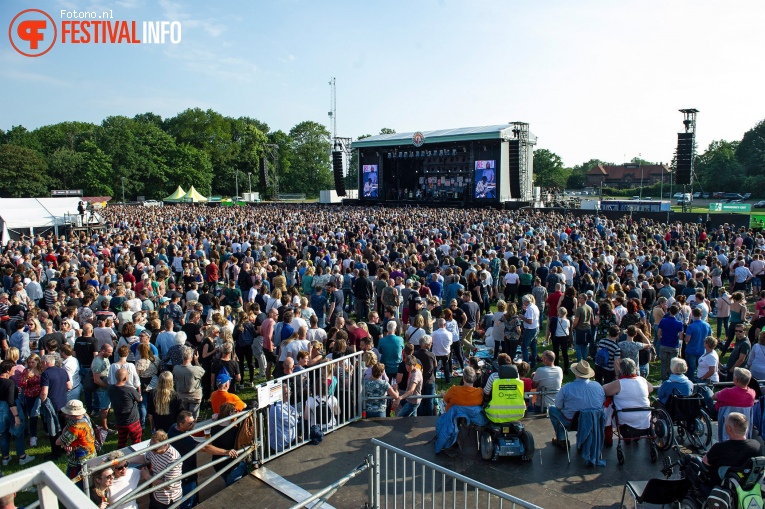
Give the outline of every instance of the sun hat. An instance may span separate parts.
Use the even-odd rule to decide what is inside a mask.
[[[61,409],[61,412],[68,415],[77,416],[85,415],[88,411],[84,408],[83,403],[79,400],[74,399],[67,402],[66,406]]]
[[[584,360],[571,366],[570,370],[576,377],[583,378],[592,378],[595,374],[594,370],[591,369],[589,363]]]

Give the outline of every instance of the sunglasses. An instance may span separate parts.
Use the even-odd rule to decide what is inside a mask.
[[[745,332],[744,330],[740,329],[736,329],[735,332],[737,333],[741,332],[741,333]]]
[[[128,465],[126,464],[121,465],[114,468],[117,470],[121,470],[120,471],[124,470],[128,468]]]

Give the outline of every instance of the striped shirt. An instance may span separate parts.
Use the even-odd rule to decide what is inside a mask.
[[[608,359],[607,366],[600,366],[609,371],[613,371],[614,369],[615,359],[621,357],[621,353],[619,345],[615,342],[607,338],[599,340],[597,348],[598,351],[604,348],[606,348],[608,352]]]
[[[154,493],[155,499],[162,504],[169,505],[181,498],[182,494],[181,482],[180,478],[182,474],[182,461],[164,474],[161,479],[161,483],[174,479],[178,480],[163,488],[157,489]],[[176,449],[171,446],[161,455],[153,451],[146,452],[146,460],[150,463],[152,475],[156,477],[161,472],[174,462],[180,459],[180,455]]]

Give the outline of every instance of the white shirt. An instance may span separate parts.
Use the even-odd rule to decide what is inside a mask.
[[[318,422],[315,414],[318,406],[319,410],[322,407],[321,400],[326,399],[329,412],[330,415],[325,418],[326,424],[320,425],[325,432],[329,428],[336,426],[337,422],[336,417],[339,413],[339,406],[337,398],[333,396],[329,396],[325,398],[319,398],[312,396],[306,401],[304,412],[304,418],[308,421],[308,425],[310,426],[318,424]]]
[[[109,491],[110,493],[109,498],[110,502],[114,500],[115,501],[134,491],[138,486],[141,480],[140,471],[135,468],[129,467],[125,475],[121,477],[115,477]],[[138,509],[137,499],[132,501],[115,507],[114,509]]]
[[[713,350],[708,354],[706,353],[699,358],[698,363],[697,376],[700,380],[703,375],[709,372],[710,368],[714,367],[713,375],[706,380],[713,382],[719,382],[719,372],[718,374],[719,358],[717,352]]]
[[[62,362],[62,366],[67,373],[72,384],[72,388],[75,388],[80,385],[80,381],[79,370],[80,368],[79,363],[74,356],[71,356]]]
[[[529,323],[524,320],[523,325],[525,329],[539,329],[539,310],[534,303],[529,303],[524,314],[524,319],[531,319],[531,323]]]
[[[433,342],[432,349],[432,353],[436,356],[447,356],[449,355],[453,337],[451,333],[444,328],[435,329],[432,335]]]

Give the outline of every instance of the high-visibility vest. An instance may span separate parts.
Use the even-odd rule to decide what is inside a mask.
[[[524,399],[524,384],[522,380],[518,379],[500,379],[498,378],[493,381],[492,388],[492,396],[488,406],[485,410],[486,417],[491,421],[497,423],[508,422],[520,420],[524,416],[526,408],[526,403]]]

